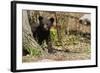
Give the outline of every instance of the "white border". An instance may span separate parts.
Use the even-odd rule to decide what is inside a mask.
[[[95,65],[96,61],[95,63],[96,56],[95,52],[96,52],[95,50],[96,48],[95,41],[96,43],[95,39],[96,38],[95,35],[96,30],[95,32],[96,25],[95,22],[96,24],[95,16],[96,10],[92,8],[85,8],[77,7],[79,8],[75,7],[69,7],[65,6],[67,7],[53,6],[37,5],[20,4],[17,4],[17,13],[16,11],[17,15],[17,22],[16,20],[17,24],[16,23],[17,27],[17,45],[15,46],[17,46],[16,50],[17,48],[16,54],[17,62],[16,60],[17,64],[16,62],[17,66],[17,70],[27,69],[31,69],[46,68],[59,67],[63,67],[78,66],[93,65]],[[22,11],[23,9],[30,10],[39,10],[52,11],[56,11],[71,12],[84,12],[91,13],[91,36],[92,34],[91,39],[91,48],[92,46],[91,51],[91,59],[89,60],[85,60],[71,61],[67,61],[51,62],[44,62],[28,63],[22,63],[22,25],[21,27],[22,23]]]

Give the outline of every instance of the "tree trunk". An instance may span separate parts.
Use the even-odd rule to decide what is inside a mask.
[[[28,53],[29,51],[29,55],[33,55],[36,54],[37,51],[39,53],[39,55],[43,55],[43,51],[44,52],[42,49],[37,43],[34,39],[32,33],[31,29],[28,18],[27,11],[25,10],[23,10],[22,17],[23,17],[22,22],[22,43],[23,47],[22,45],[24,51],[25,49]]]

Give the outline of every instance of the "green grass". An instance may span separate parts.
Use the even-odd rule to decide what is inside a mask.
[[[29,53],[29,55],[33,56],[37,56],[38,57],[42,55],[42,52],[37,48],[26,48],[26,49]]]

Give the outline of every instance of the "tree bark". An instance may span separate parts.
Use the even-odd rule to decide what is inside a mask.
[[[30,25],[28,18],[28,15],[26,10],[23,10],[22,15],[23,19],[22,20],[22,43],[23,47],[22,45],[23,49],[23,50],[27,50],[29,53],[29,55],[33,55],[35,53],[32,51],[36,50],[41,53],[42,56],[44,54],[41,52],[44,52],[42,49],[37,43],[34,39],[32,33]]]

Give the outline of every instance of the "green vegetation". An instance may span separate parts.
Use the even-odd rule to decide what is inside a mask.
[[[27,48],[26,50],[28,51],[31,56],[38,56],[38,57],[42,55],[41,51],[39,49],[35,48]]]
[[[35,48],[36,49],[32,49],[32,55],[34,56],[38,56],[38,57],[42,55],[40,54],[42,54],[40,50]]]

